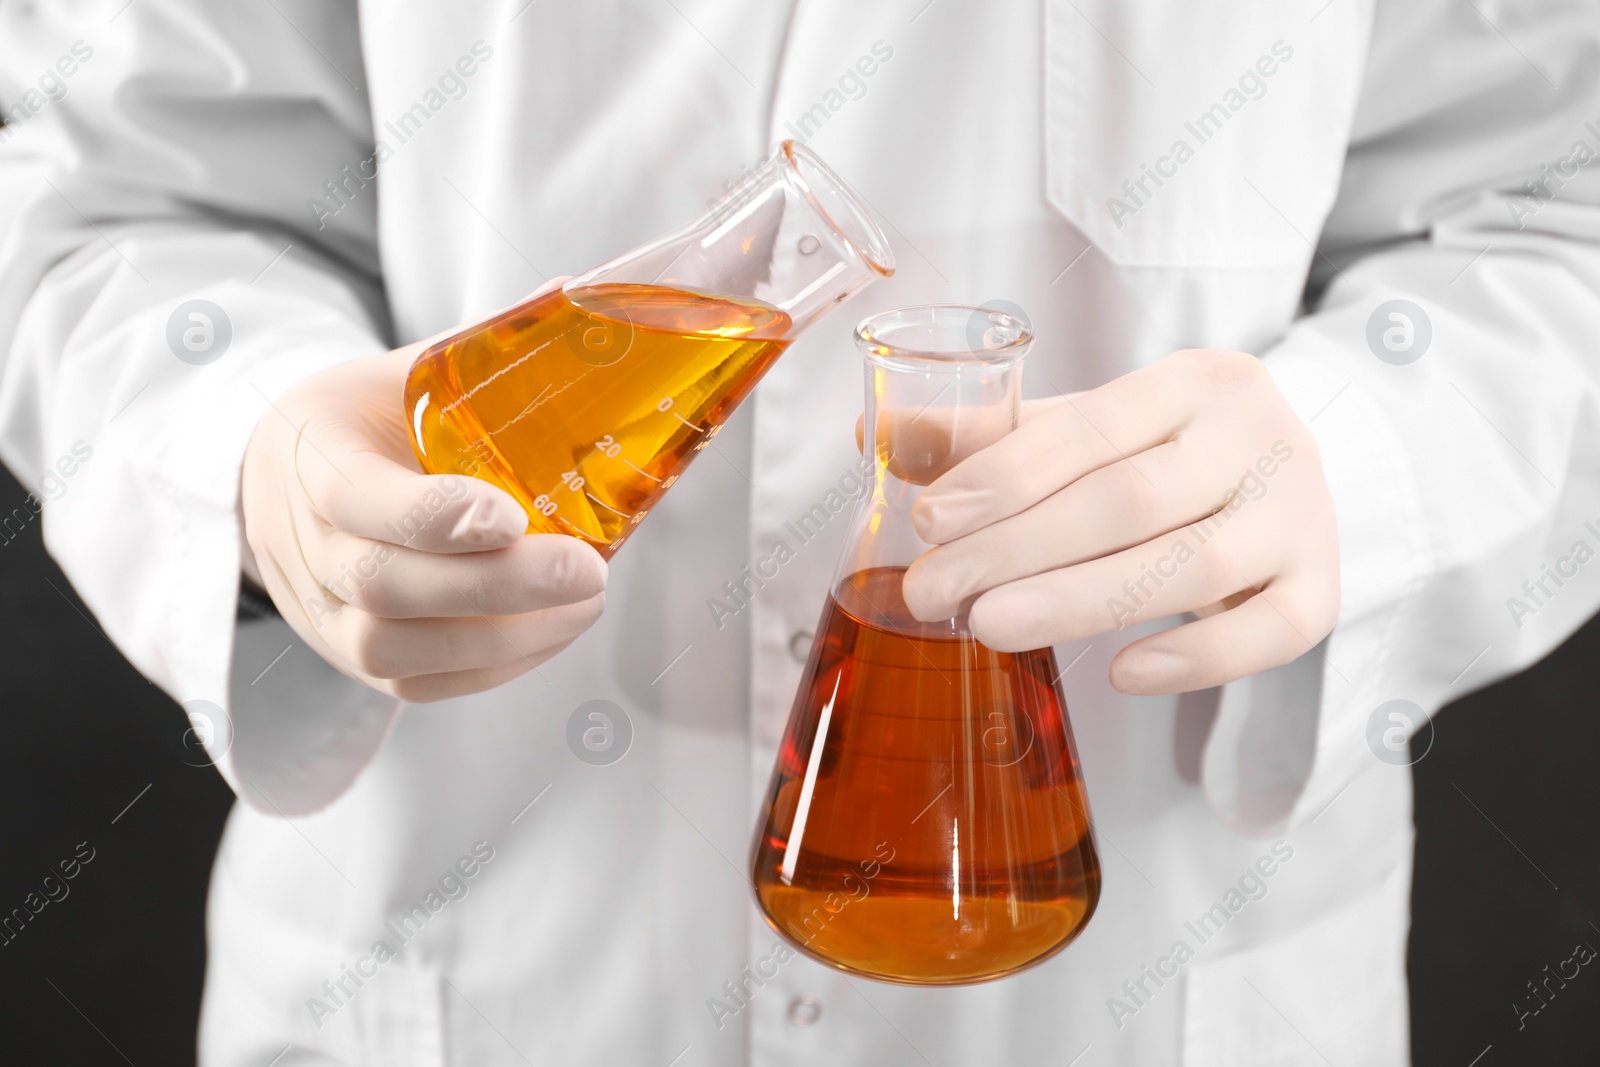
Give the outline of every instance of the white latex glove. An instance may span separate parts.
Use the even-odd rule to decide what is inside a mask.
[[[244,570],[264,587],[293,629],[337,669],[379,690],[409,701],[429,701],[491,689],[550,659],[594,623],[602,611],[607,566],[597,552],[576,537],[526,534],[527,516],[509,493],[473,477],[421,475],[410,447],[401,407],[407,370],[429,342],[421,342],[374,357],[345,363],[304,381],[278,400],[258,423],[244,457],[241,502],[248,545]]]
[[[1186,349],[1092,391],[1026,404],[1022,426],[998,442],[968,457],[933,482],[913,509],[914,527],[933,548],[914,563],[903,582],[907,605],[922,620],[949,618],[971,599],[970,624],[977,639],[998,650],[1017,651],[1061,643],[1184,612],[1202,617],[1129,644],[1113,660],[1109,676],[1116,689],[1133,694],[1173,693],[1218,685],[1285,663],[1306,652],[1331,631],[1339,609],[1339,560],[1334,510],[1311,432],[1297,419],[1259,359],[1245,353]]]

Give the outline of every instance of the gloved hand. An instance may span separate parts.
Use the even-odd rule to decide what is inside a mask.
[[[491,689],[551,658],[594,623],[602,611],[607,566],[597,552],[579,539],[562,535],[527,535],[527,515],[507,492],[473,477],[419,474],[403,421],[402,390],[408,370],[428,341],[330,369],[300,383],[277,401],[256,426],[244,457],[241,503],[246,541],[245,572],[265,588],[288,623],[322,656],[347,675],[407,701],[429,701]]]
[[[1246,353],[1187,349],[1089,392],[1025,404],[1024,421],[1013,433],[963,460],[928,486],[913,510],[914,526],[932,548],[909,568],[902,588],[912,614],[929,621],[951,617],[971,598],[970,625],[977,639],[1001,651],[1020,651],[1082,638],[1188,611],[1201,618],[1128,644],[1111,662],[1111,683],[1131,694],[1173,693],[1218,685],[1285,663],[1306,652],[1331,631],[1339,610],[1339,559],[1334,510],[1311,432],[1294,414],[1260,361]]]

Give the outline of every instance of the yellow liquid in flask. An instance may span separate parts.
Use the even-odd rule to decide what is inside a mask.
[[[404,397],[415,453],[426,472],[477,476],[510,492],[529,515],[529,533],[565,533],[583,538],[608,559],[787,347],[791,321],[784,311],[759,302],[648,284],[600,284],[544,294],[433,346],[420,356],[409,374]]]

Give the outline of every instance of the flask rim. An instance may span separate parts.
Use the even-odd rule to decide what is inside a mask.
[[[859,323],[853,334],[856,345],[870,363],[889,368],[926,372],[955,370],[964,365],[994,368],[1012,366],[1025,356],[1035,337],[1031,326],[1025,319],[994,307],[947,303],[903,307],[875,314]],[[928,344],[930,333],[948,338],[950,343]],[[896,334],[909,334],[915,331],[919,335],[916,341],[894,339]],[[999,329],[1001,340],[994,340],[994,330]]]
[[[895,259],[886,235],[859,194],[812,151],[791,138],[779,144],[779,157],[796,186],[816,213],[873,273],[881,277],[892,277],[896,268]],[[830,211],[817,194],[818,188],[824,188],[831,199],[836,199],[843,212]],[[848,217],[842,219],[835,216],[842,213]]]

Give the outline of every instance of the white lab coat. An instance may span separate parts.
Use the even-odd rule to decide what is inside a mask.
[[[1600,566],[1571,562],[1600,521],[1600,162],[1580,167],[1575,142],[1600,152],[1600,15],[1592,5],[1325,0],[1054,0],[748,3],[731,0],[496,0],[475,5],[141,0],[131,5],[0,3],[0,95],[14,122],[0,151],[0,455],[34,484],[81,440],[93,449],[45,509],[45,541],[118,648],[176,699],[227,705],[210,748],[238,797],[213,874],[201,1055],[207,1067],[318,1064],[1186,1064],[1398,1064],[1408,1060],[1404,963],[1412,844],[1410,776],[1368,747],[1368,716],[1391,698],[1432,709],[1551,650],[1600,604]],[[852,463],[861,369],[847,331],[865,313],[899,304],[996,299],[1024,306],[1040,336],[1025,375],[1030,396],[1087,388],[1189,345],[1259,352],[1317,438],[1338,509],[1344,608],[1333,637],[1296,663],[1215,692],[1160,699],[1119,696],[1104,679],[1122,633],[1058,649],[1106,871],[1099,912],[1069,951],[1018,978],[966,989],[923,990],[858,981],[774,951],[744,881],[749,837],[847,516],[802,546],[783,527],[825,497]],[[792,125],[886,218],[901,269],[799,342],[613,562],[605,618],[559,658],[493,693],[405,708],[334,673],[279,621],[235,624],[239,455],[270,398],[314,370],[485,316],[558,273],[574,273],[691,217]],[[568,750],[567,718],[591,698],[622,706],[635,735],[621,762],[592,767]],[[198,296],[226,310],[232,346],[206,367],[176,360],[165,339],[172,309]],[[1368,318],[1396,297],[1425,308],[1432,344],[1416,363],[1392,366],[1368,349]],[[796,556],[719,630],[707,601],[784,537]],[[1522,585],[1549,566],[1567,575],[1532,604]],[[364,185],[347,177],[378,151],[382,178]],[[1521,188],[1552,173],[1548,197]]]

